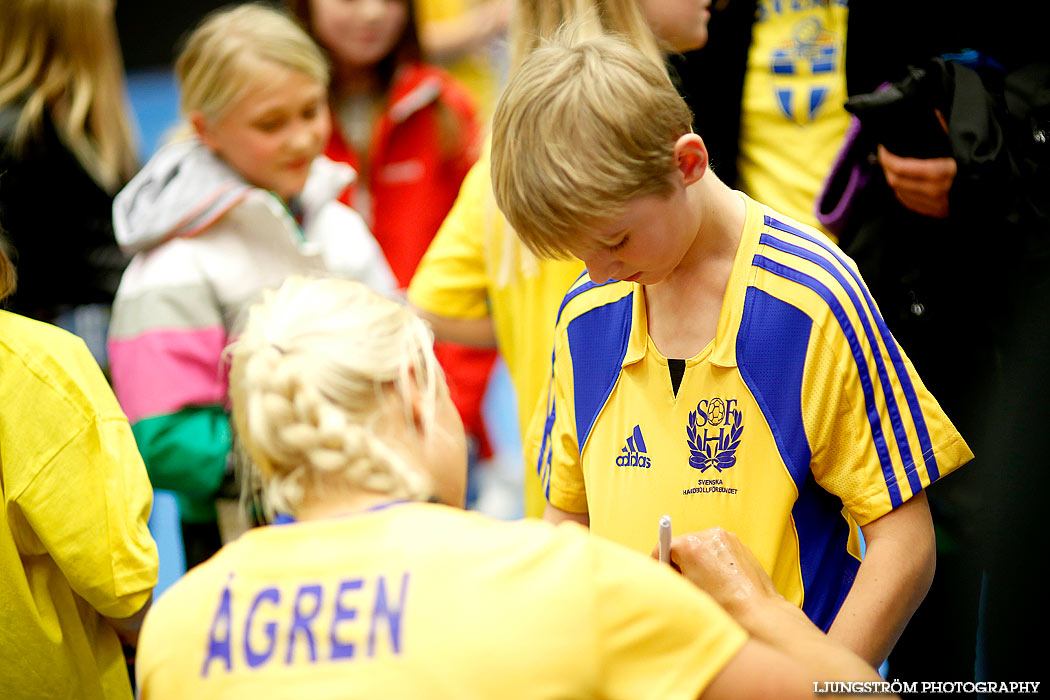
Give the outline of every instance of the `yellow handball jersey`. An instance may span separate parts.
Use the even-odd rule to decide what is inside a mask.
[[[625,281],[598,285],[580,280],[565,298],[558,323],[552,385],[537,456],[550,504],[570,512],[589,512],[591,530],[647,554],[654,547],[659,517],[670,513],[676,533],[720,526],[737,534],[754,552],[780,591],[826,631],[850,588],[859,563],[858,528],[891,511],[932,482],[971,459],[972,454],[897,345],[851,261],[823,235],[748,199],[746,220],[713,342],[688,361],[677,396],[672,392],[667,363],[648,337],[643,286]]]
[[[556,527],[534,520],[505,523],[441,505],[401,502],[354,515],[253,529],[188,574],[161,597],[146,618],[138,650],[137,671],[142,700],[170,698],[396,698],[501,699],[640,698],[694,700],[746,641],[746,634],[716,603],[667,567],[589,535],[576,525]]]
[[[740,188],[747,194],[800,221],[816,227],[815,200],[842,144],[850,119],[843,106],[846,96],[844,61],[848,0],[757,0],[742,101],[738,166]]]

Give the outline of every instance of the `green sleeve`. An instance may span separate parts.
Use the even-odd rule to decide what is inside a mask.
[[[136,422],[132,429],[154,488],[170,490],[193,499],[210,499],[218,489],[225,476],[228,455],[231,449],[232,441],[228,415],[220,406],[195,406],[182,409],[176,413],[147,418]]]

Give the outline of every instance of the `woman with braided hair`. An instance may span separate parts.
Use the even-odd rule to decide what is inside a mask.
[[[250,530],[176,583],[155,605],[144,623],[136,664],[142,699],[191,697],[444,698],[627,698],[810,697],[813,678],[878,678],[860,659],[831,642],[778,594],[751,554],[724,531],[677,538],[672,552],[685,573],[712,591],[713,600],[668,568],[569,524],[558,527],[533,519],[508,524],[463,511],[466,462],[465,433],[434,355],[430,330],[411,311],[348,280],[292,278],[251,308],[243,334],[228,350],[233,422],[260,477],[267,502],[279,515],[276,524]],[[730,601],[746,627],[766,640],[752,639],[714,600]]]
[[[332,511],[337,500],[350,509],[368,508],[398,499],[435,500],[461,507],[465,485],[462,467],[467,456],[462,427],[450,405],[441,369],[434,363],[429,330],[407,310],[357,285],[298,279],[267,303],[253,308],[246,331],[228,352],[234,358],[230,394],[238,410],[233,417],[253,462],[267,483],[268,505],[278,514],[307,520],[318,507]],[[413,464],[417,452],[432,454],[429,474]]]

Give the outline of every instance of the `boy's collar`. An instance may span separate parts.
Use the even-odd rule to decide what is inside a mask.
[[[639,361],[644,357],[647,350],[647,339],[648,331],[647,314],[641,285],[635,282],[630,282],[633,290],[631,327],[629,333],[627,349],[621,366],[625,367]]]
[[[642,284],[630,282],[633,287],[632,318],[627,347],[621,367],[625,367],[643,359],[648,349],[648,323]],[[731,368],[736,367],[735,342],[726,342],[727,337],[736,336],[729,333],[729,326],[733,321],[734,313],[728,317],[723,313],[720,318],[714,341],[714,345],[708,361],[719,367]],[[739,317],[734,321],[739,324]]]
[[[737,366],[736,348],[748,282],[754,273],[751,263],[755,250],[764,212],[761,206],[741,192],[735,191],[736,195],[742,199],[746,208],[743,227],[729,280],[726,287],[725,298],[731,300],[731,304],[727,308],[724,301],[716,332],[716,346],[711,358],[712,363],[722,367],[732,368]]]
[[[728,309],[723,301],[712,350],[708,360],[711,364],[725,368],[737,367],[736,348],[736,338],[742,316],[743,304],[748,278],[752,271],[749,256],[753,254],[756,233],[761,228],[758,221],[763,215],[762,207],[742,193],[737,192],[746,205],[745,224],[724,298],[732,301]],[[648,325],[642,285],[631,282],[633,289],[632,321],[627,349],[621,366],[625,367],[644,358],[648,345]]]

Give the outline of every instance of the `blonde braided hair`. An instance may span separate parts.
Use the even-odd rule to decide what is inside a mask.
[[[296,514],[306,492],[338,480],[350,488],[418,500],[430,496],[430,479],[422,469],[407,463],[378,433],[378,422],[386,415],[390,400],[402,405],[408,426],[413,424],[410,394],[422,393],[422,429],[424,434],[434,426],[434,407],[442,376],[432,351],[432,335],[425,323],[399,304],[381,297],[359,283],[344,280],[291,278],[278,290],[266,292],[263,301],[251,307],[243,334],[227,349],[232,361],[230,382],[233,416],[239,438],[262,478],[268,504],[276,510]]]

